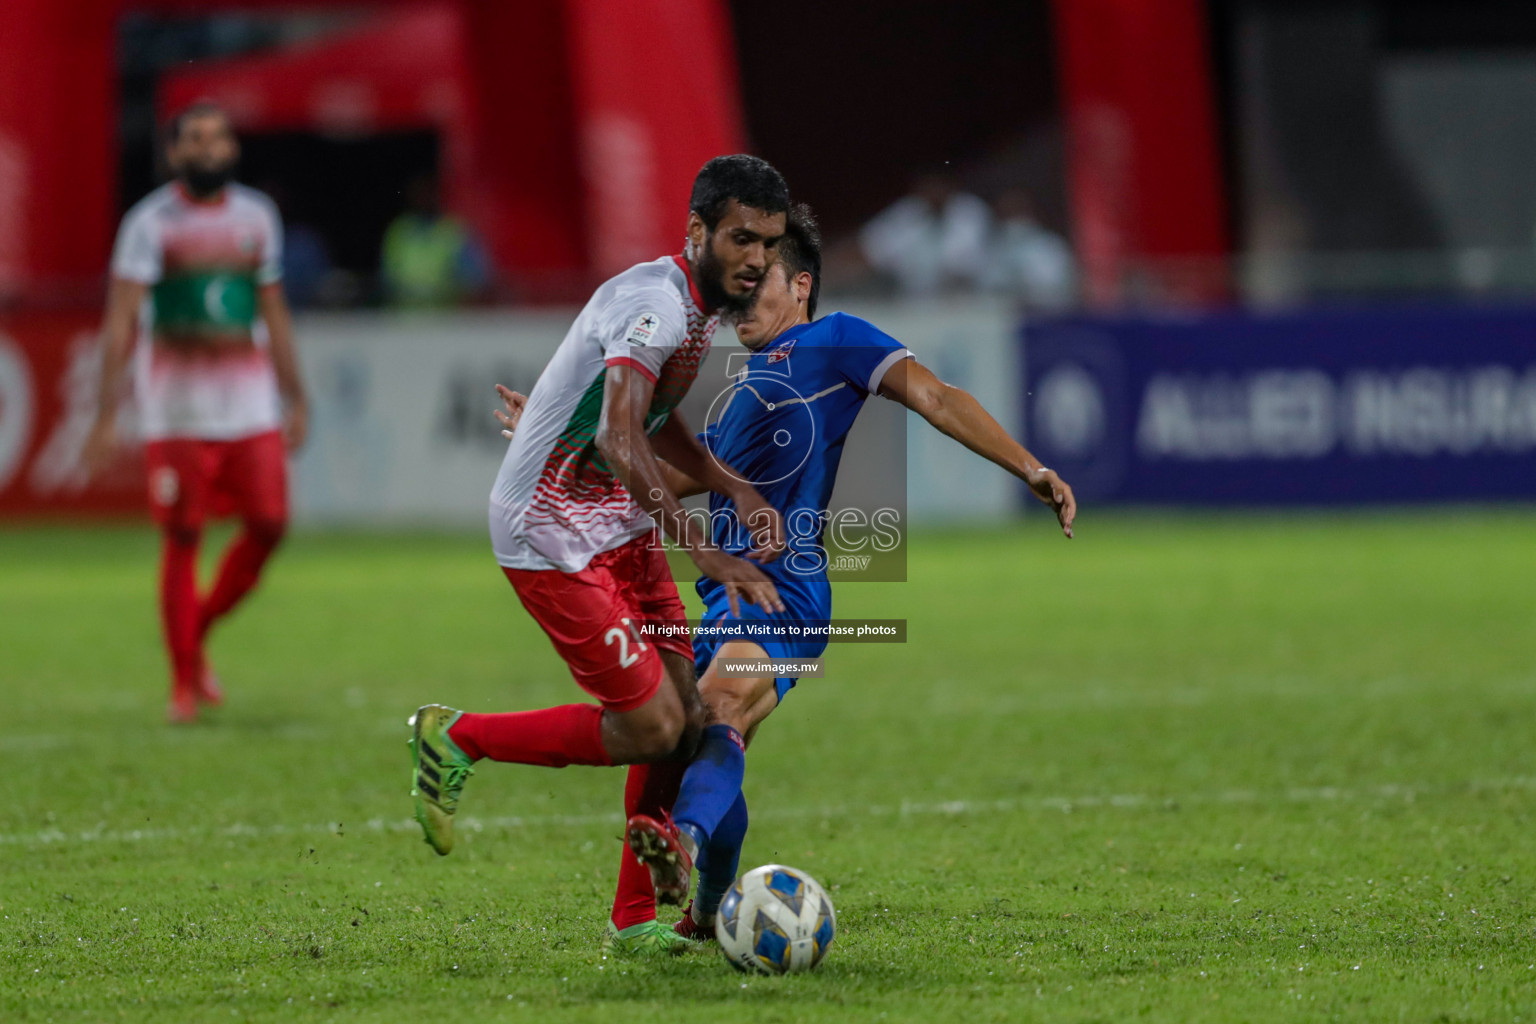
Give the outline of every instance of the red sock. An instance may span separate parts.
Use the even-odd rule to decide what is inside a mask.
[[[609,766],[612,761],[603,745],[601,733],[601,706],[589,704],[574,704],[526,712],[487,714],[463,714],[449,730],[449,737],[471,758],[487,757],[497,761],[553,767],[561,767],[572,764]]]
[[[200,634],[205,634],[213,623],[231,611],[257,584],[262,567],[280,542],[283,532],[282,523],[272,524],[264,523],[247,523],[224,554],[215,584],[201,608],[198,626]]]
[[[625,794],[626,818],[638,813],[659,817],[662,811],[669,810],[675,801],[686,765],[679,763],[631,764],[626,781]],[[611,920],[619,930],[656,919],[655,894],[648,869],[640,863],[626,845],[623,852]]]
[[[195,530],[167,530],[163,537],[160,589],[160,607],[164,637],[172,668],[173,690],[194,689],[202,671],[202,650],[198,626],[199,604],[196,588],[196,569],[200,534]]]

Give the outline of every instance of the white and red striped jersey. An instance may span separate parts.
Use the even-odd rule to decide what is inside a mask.
[[[595,444],[608,366],[627,364],[656,383],[646,423],[649,434],[659,429],[690,388],[718,325],[719,316],[707,314],[682,257],[669,257],[635,266],[604,283],[581,311],[532,391],[491,493],[489,517],[494,551],[499,564],[508,568],[578,572],[597,554],[649,533],[655,526],[609,468]]]
[[[196,202],[174,181],[145,196],[123,219],[110,266],[114,277],[150,286],[139,315],[135,384],[144,440],[181,437],[215,440],[236,439],[276,429],[282,420],[279,393],[269,353],[266,326],[259,316],[258,290],[281,279],[282,226],[275,206],[263,193],[237,184],[226,186],[217,202]]]

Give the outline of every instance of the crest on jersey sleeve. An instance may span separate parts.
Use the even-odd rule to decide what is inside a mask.
[[[642,346],[650,343],[660,325],[660,318],[658,314],[649,312],[643,312],[632,321],[624,338],[627,343],[637,346]]]

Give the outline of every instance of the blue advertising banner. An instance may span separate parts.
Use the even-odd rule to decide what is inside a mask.
[[[1242,313],[1053,319],[1024,327],[1025,427],[1028,446],[1086,498],[1169,503],[1324,503],[1536,498],[1536,309],[1395,308],[1264,315]]]

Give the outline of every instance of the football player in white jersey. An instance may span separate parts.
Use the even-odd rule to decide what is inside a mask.
[[[276,208],[264,194],[231,182],[240,151],[226,113],[210,103],[199,103],[177,117],[170,128],[166,158],[176,178],[138,202],[123,219],[112,258],[97,417],[84,449],[88,465],[99,470],[118,448],[117,419],[129,361],[135,361],[134,385],[147,467],[151,511],[163,534],[160,609],[173,674],[168,717],[173,722],[192,721],[200,703],[218,704],[223,697],[203,651],[208,631],[255,587],[263,567],[283,536],[287,520],[286,455],[305,439],[306,406],[281,279],[282,228]],[[243,527],[225,552],[211,590],[199,597],[195,572],[202,529],[209,517],[238,514]]]
[[[685,253],[637,265],[602,285],[579,315],[531,393],[490,498],[490,527],[496,558],[530,614],[541,624],[581,687],[598,702],[507,714],[467,714],[435,704],[421,707],[412,719],[413,797],[426,840],[441,855],[453,848],[452,816],[472,764],[480,758],[542,766],[631,764],[625,810],[664,809],[674,792],[651,792],[645,762],[689,757],[703,723],[684,611],[659,541],[657,519],[703,574],[722,583],[735,600],[781,611],[782,602],[770,579],[749,559],[771,560],[782,546],[782,522],[754,488],[710,455],[674,410],[692,383],[723,313],[746,310],[785,230],[789,190],[776,170],[755,156],[735,155],[713,159],[698,173],[691,196]],[[669,490],[657,456],[732,496],[756,532],[757,548],[744,559],[723,553]],[[629,870],[646,871],[629,858]]]

